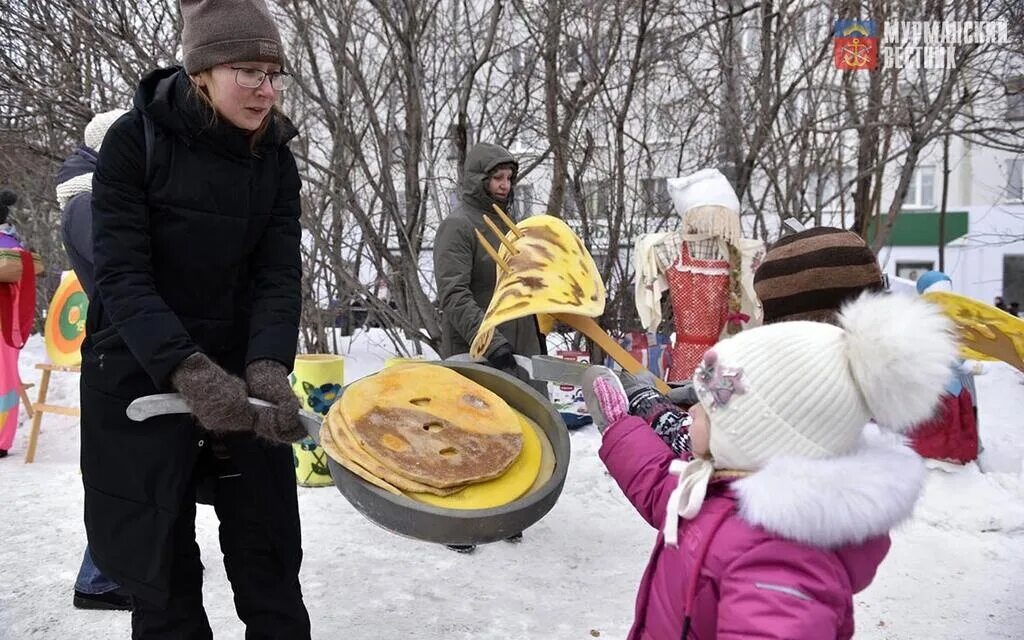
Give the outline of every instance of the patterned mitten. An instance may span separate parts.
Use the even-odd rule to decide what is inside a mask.
[[[602,434],[609,425],[627,415],[627,399],[626,394],[618,377],[606,367],[594,365],[587,368],[582,380],[582,386],[587,407],[598,429]]]
[[[689,428],[693,422],[691,416],[680,408],[669,398],[650,386],[645,385],[642,380],[626,375],[625,386],[628,399],[628,413],[642,418],[650,425],[657,435],[679,455],[689,455],[691,451]]]

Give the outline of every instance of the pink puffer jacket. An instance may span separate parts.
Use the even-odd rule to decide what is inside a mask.
[[[639,589],[630,640],[677,640],[681,638],[685,609],[690,619],[688,637],[700,640],[752,638],[808,639],[851,638],[854,630],[852,595],[868,586],[890,545],[887,533],[892,526],[909,516],[923,483],[924,471],[919,459],[900,441],[866,433],[859,452],[847,459],[824,461],[773,461],[762,470],[742,480],[712,482],[700,513],[692,520],[679,520],[678,548],[664,545],[663,529],[669,497],[678,480],[667,472],[675,455],[641,418],[627,417],[608,427],[599,454],[628,499],[659,534]],[[875,475],[866,481],[863,474]]]

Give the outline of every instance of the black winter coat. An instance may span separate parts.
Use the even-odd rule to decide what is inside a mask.
[[[188,416],[162,416],[137,424],[124,414],[129,403],[140,396],[174,391],[169,379],[181,360],[201,350],[229,371],[241,375],[247,362],[270,358],[292,367],[296,347],[300,312],[300,179],[287,142],[298,133],[287,119],[277,114],[254,151],[246,134],[224,122],[211,124],[211,110],[193,93],[183,69],[161,69],[143,78],[134,99],[134,108],[115,123],[105,137],[93,183],[93,228],[96,294],[89,307],[86,338],[82,348],[82,467],[85,490],[85,518],[91,551],[100,570],[138,596],[159,603],[168,596],[172,557],[171,528],[185,500],[194,500],[192,475],[201,446],[208,446],[209,433]],[[246,434],[225,438],[234,461],[263,509],[281,555],[297,568],[301,555],[292,448],[269,444]],[[156,133],[147,185],[143,111],[153,120]]]

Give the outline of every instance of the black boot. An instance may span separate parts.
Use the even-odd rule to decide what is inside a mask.
[[[124,594],[119,588],[115,590],[98,594],[89,594],[76,590],[74,593],[73,604],[75,608],[81,609],[104,610],[116,610],[129,611],[132,609],[129,595]]]
[[[470,554],[474,553],[476,549],[476,545],[446,545],[447,548],[453,551],[463,554]]]
[[[521,543],[523,539],[523,533],[519,532],[507,538],[506,537],[506,541],[512,543]]]

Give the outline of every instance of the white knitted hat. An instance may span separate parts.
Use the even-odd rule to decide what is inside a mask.
[[[88,123],[84,131],[84,144],[97,153],[105,136],[111,125],[127,111],[123,109],[114,109],[97,115]],[[93,173],[89,172],[71,178],[61,183],[56,186],[56,194],[59,207],[63,209],[72,198],[80,193],[91,192],[92,186]]]
[[[682,229],[683,233],[700,233],[722,238],[735,246],[742,236],[739,214],[740,204],[735,192],[725,176],[716,169],[704,169],[690,175],[667,180],[667,186],[675,208],[683,223]]]
[[[127,111],[123,109],[114,109],[109,111],[97,114],[93,118],[86,127],[84,133],[84,141],[87,146],[98,152],[109,127]]]
[[[721,206],[736,212],[741,208],[734,189],[723,174],[718,169],[704,169],[690,175],[667,179],[667,187],[678,215],[684,215],[687,211],[696,207],[710,205]]]
[[[693,376],[696,389],[710,420],[710,450],[716,469],[758,470],[776,456],[824,458],[846,455],[855,449],[865,424],[873,418],[880,426],[902,433],[930,417],[935,410],[958,349],[951,323],[934,304],[909,296],[865,294],[842,308],[838,326],[804,321],[782,322],[745,331],[711,348]]]

